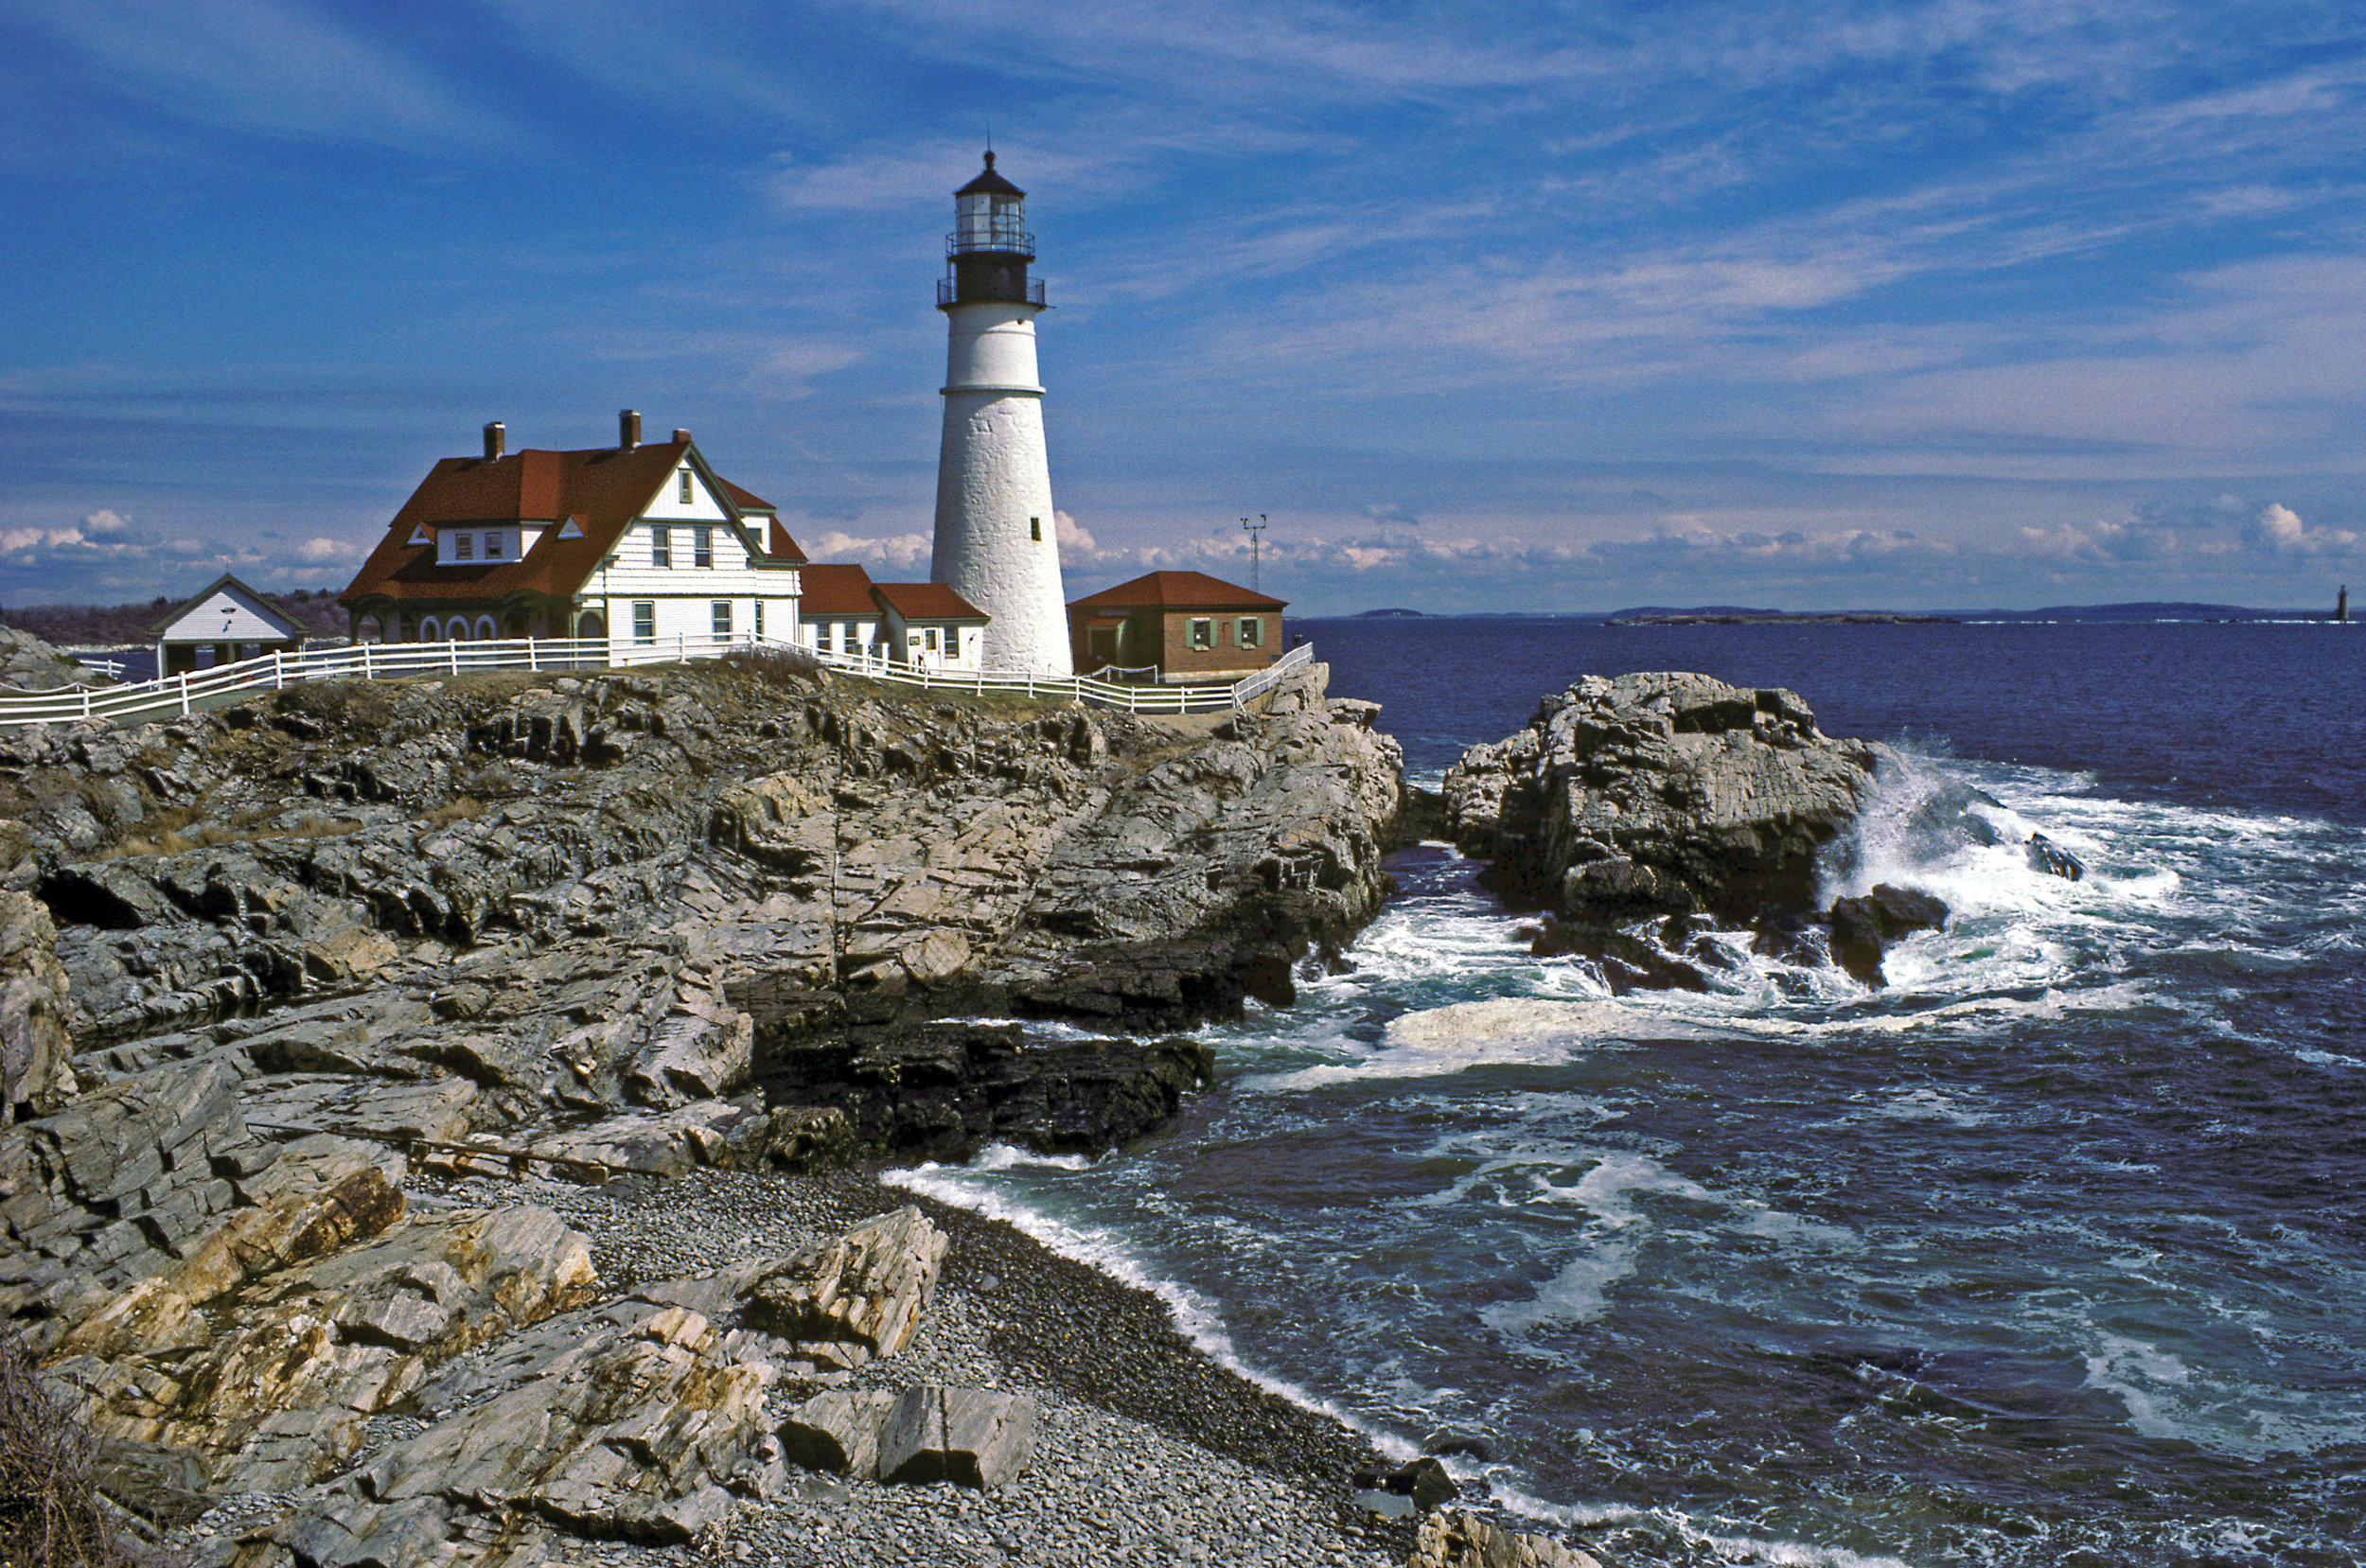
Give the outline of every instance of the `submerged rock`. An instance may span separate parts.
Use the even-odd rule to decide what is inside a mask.
[[[1942,930],[1950,912],[1944,902],[1930,894],[1879,883],[1865,895],[1836,900],[1830,911],[1832,960],[1865,985],[1877,988],[1887,984],[1882,963],[1885,947],[1898,938],[1919,929]]]
[[[2025,853],[2031,868],[2040,872],[2072,881],[2080,880],[2085,873],[2085,867],[2076,857],[2042,834],[2034,834],[2028,842]]]

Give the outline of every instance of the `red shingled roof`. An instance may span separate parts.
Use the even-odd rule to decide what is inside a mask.
[[[1285,602],[1195,571],[1157,571],[1073,602],[1070,607],[1111,609],[1150,608],[1172,608],[1279,610],[1287,608]]]
[[[877,599],[893,609],[907,621],[962,621],[988,622],[991,618],[963,600],[947,586],[932,583],[873,584],[873,592]]]
[[[879,611],[872,596],[873,584],[865,569],[859,565],[823,563],[807,565],[802,572],[801,618],[871,617]]]
[[[350,607],[369,597],[396,600],[497,599],[521,591],[564,598],[575,593],[680,466],[691,445],[680,441],[575,451],[521,450],[497,459],[450,458],[439,461],[401,510],[339,601]],[[552,523],[521,559],[438,566],[432,532],[438,527],[521,522]],[[718,480],[735,505],[770,511],[769,506],[738,487]],[[561,538],[557,523],[572,517],[581,528],[582,537]],[[796,556],[794,543],[774,524],[775,540]],[[748,541],[762,553],[768,541],[751,530]],[[427,543],[409,542],[422,527],[430,533]]]

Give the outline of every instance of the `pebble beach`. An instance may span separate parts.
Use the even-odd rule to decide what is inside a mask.
[[[1353,1500],[1351,1474],[1382,1457],[1351,1429],[1262,1389],[1203,1354],[1177,1331],[1157,1298],[1051,1252],[1014,1227],[882,1185],[875,1168],[789,1178],[703,1170],[679,1181],[616,1180],[604,1187],[412,1177],[415,1208],[525,1201],[552,1208],[588,1238],[606,1292],[711,1271],[759,1255],[784,1255],[886,1211],[914,1204],[952,1239],[933,1303],[903,1352],[860,1367],[853,1386],[889,1388],[925,1383],[987,1387],[1032,1396],[1037,1404],[1033,1458],[1017,1478],[985,1493],[948,1483],[892,1486],[795,1470],[790,1489],[768,1500],[742,1497],[715,1539],[681,1546],[570,1542],[561,1561],[577,1565],[719,1562],[863,1568],[873,1564],[1324,1564],[1395,1568],[1412,1550],[1413,1523],[1376,1516]],[[233,1498],[166,1544],[185,1551],[275,1514],[279,1498]],[[356,1464],[426,1423],[400,1414],[380,1418]],[[780,1416],[802,1396],[782,1389]]]

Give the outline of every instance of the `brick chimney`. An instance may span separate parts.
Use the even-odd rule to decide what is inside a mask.
[[[640,412],[632,410],[622,410],[619,414],[619,449],[627,451],[635,449],[642,444],[642,424]]]
[[[505,427],[502,421],[487,422],[483,428],[484,456],[486,461],[497,461],[505,454]]]
[[[687,443],[691,441],[693,435],[689,430],[682,428],[676,428],[673,432],[673,440],[677,443]]]

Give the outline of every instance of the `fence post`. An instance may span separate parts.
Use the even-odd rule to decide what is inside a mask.
[[[365,642],[362,644],[362,668],[365,680],[375,679],[371,650],[373,644]]]
[[[539,671],[539,667],[536,640],[529,636],[526,640],[529,670]]]
[[[191,714],[191,707],[189,694],[189,672],[184,671],[180,678],[180,691],[181,712],[184,718]]]
[[[92,708],[91,687],[84,685],[81,689],[82,716],[86,721],[91,717]]]
[[[448,640],[446,644],[448,656],[448,661],[450,673],[456,677],[459,668],[457,655],[457,643]]]

